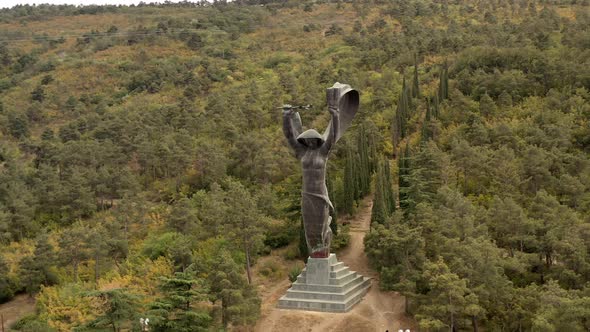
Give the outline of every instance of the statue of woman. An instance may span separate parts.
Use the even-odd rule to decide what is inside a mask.
[[[308,249],[312,258],[328,258],[332,234],[330,227],[331,218],[330,214],[334,209],[328,195],[326,184],[326,167],[329,153],[333,145],[341,136],[343,132],[347,129],[358,109],[359,101],[358,92],[345,84],[335,83],[327,92],[328,109],[331,115],[331,121],[323,136],[314,129],[309,129],[301,133],[302,128],[300,116],[293,108],[288,105],[283,106],[283,131],[296,156],[300,160],[303,171],[302,206],[302,215]]]

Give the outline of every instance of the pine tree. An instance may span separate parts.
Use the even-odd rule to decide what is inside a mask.
[[[88,241],[89,229],[80,223],[77,223],[71,227],[64,229],[58,241],[60,248],[59,254],[60,258],[64,264],[71,264],[73,273],[73,281],[78,283],[78,268],[80,263],[89,258]]]
[[[193,305],[207,299],[207,289],[204,280],[197,278],[196,274],[190,267],[184,272],[176,272],[173,277],[162,277],[160,283],[159,287],[162,293],[162,297],[153,302],[150,306],[149,315],[152,319],[152,323],[155,330],[164,332],[168,331],[173,332],[177,331],[181,332],[202,331],[206,331],[212,319],[208,312],[200,308]]]
[[[4,258],[0,253],[0,303],[3,303],[11,299],[14,295],[15,288],[16,288],[12,279],[9,275],[9,267]]]
[[[481,115],[485,117],[489,117],[493,115],[495,113],[496,107],[495,103],[494,102],[490,96],[486,93],[480,98],[479,105],[479,110]]]
[[[255,287],[247,283],[243,276],[243,271],[233,259],[229,252],[225,250],[221,250],[218,254],[210,258],[210,263],[206,265],[206,270],[201,272],[206,272],[210,287],[210,293],[213,299],[221,301],[221,314],[223,327],[226,328],[230,323],[234,325],[243,325],[250,324],[256,321],[260,314],[260,299],[257,294]]]
[[[133,321],[137,312],[138,300],[137,296],[128,292],[126,289],[120,288],[90,292],[87,296],[100,298],[102,300],[96,302],[103,306],[100,311],[102,314],[87,324],[87,327],[94,328],[104,329],[108,328],[115,332],[121,331],[123,326],[128,322]]]
[[[31,296],[39,291],[41,285],[47,286],[57,283],[58,279],[51,268],[55,261],[55,255],[53,247],[49,242],[47,234],[42,234],[38,237],[35,250],[32,256],[27,256],[22,259],[20,263],[19,279],[26,292]]]
[[[228,186],[225,198],[228,203],[224,223],[224,232],[228,238],[233,240],[234,243],[239,244],[239,248],[243,251],[246,259],[246,268],[248,283],[251,284],[252,280],[251,263],[252,255],[255,255],[262,246],[263,240],[263,231],[265,227],[266,218],[258,209],[255,201],[248,190],[238,181],[232,180],[227,182]]]

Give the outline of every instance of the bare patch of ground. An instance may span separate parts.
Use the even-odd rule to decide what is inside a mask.
[[[0,315],[2,315],[4,322],[4,328],[6,332],[10,331],[10,325],[11,325],[21,318],[26,315],[34,312],[35,308],[35,300],[31,298],[26,294],[22,294],[15,297],[15,298],[8,302],[0,305]],[[2,331],[2,327],[0,325],[0,331]]]

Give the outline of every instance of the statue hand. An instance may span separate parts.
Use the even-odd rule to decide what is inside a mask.
[[[288,104],[284,104],[282,108],[283,115],[291,115],[295,112],[294,108],[290,105]]]
[[[335,88],[328,88],[326,92],[329,111],[333,114],[334,111],[337,111],[338,107],[339,96],[340,92],[339,89]]]

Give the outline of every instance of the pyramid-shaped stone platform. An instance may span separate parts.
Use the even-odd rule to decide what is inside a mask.
[[[285,309],[292,309],[327,312],[348,312],[355,304],[359,302],[368,291],[370,286],[370,278],[364,277],[356,272],[352,271],[341,262],[337,261],[335,254],[330,254],[329,258],[309,258],[306,266],[286,294],[279,300],[278,307]]]

